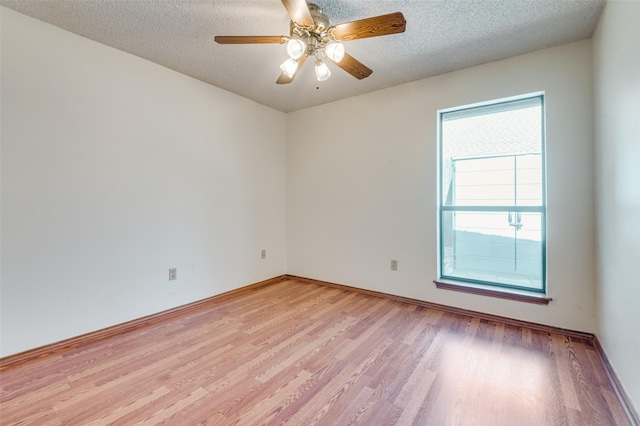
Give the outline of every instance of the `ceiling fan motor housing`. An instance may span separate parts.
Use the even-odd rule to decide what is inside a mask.
[[[330,27],[330,23],[329,19],[316,4],[309,4],[309,10],[314,22],[314,29],[312,29],[312,32],[319,34],[323,33]]]
[[[313,25],[308,27],[299,25],[292,21],[290,24],[290,36],[293,38],[299,38],[307,45],[307,54],[312,54],[318,50],[323,48],[330,42],[336,40],[327,31],[331,26],[328,18],[316,4],[308,4],[309,11],[313,21]]]

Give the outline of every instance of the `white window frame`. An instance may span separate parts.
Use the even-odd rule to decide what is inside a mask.
[[[447,281],[462,285],[486,287],[506,291],[542,293],[547,294],[547,262],[546,255],[547,251],[546,224],[547,217],[546,194],[546,157],[545,104],[544,91],[457,107],[444,109],[437,112],[438,151],[438,186],[437,190],[438,202],[437,227],[438,281]],[[455,112],[500,105],[539,97],[541,105],[541,120],[542,190],[542,204],[538,206],[446,206],[443,197],[443,143],[442,124],[443,116]],[[443,213],[452,211],[469,211],[518,212],[530,212],[541,213],[541,262],[542,268],[541,275],[542,283],[541,288],[534,288],[513,284],[508,284],[501,282],[479,280],[443,274],[444,249],[442,224],[443,220]]]

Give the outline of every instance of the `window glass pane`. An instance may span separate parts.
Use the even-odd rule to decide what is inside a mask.
[[[458,160],[452,160],[451,169],[451,178],[445,205],[460,206],[542,206],[542,167],[541,154],[522,155]]]
[[[497,206],[514,205],[514,190],[515,178],[513,157],[492,157],[454,161],[453,171],[454,175],[452,181],[454,186],[453,190],[455,195],[451,205],[464,206],[480,205],[485,206]]]
[[[455,186],[454,179],[458,177],[463,160],[474,160],[476,164],[467,164],[466,167],[475,167],[491,173],[486,175],[488,187],[478,196],[476,205],[483,205],[482,200],[487,199],[491,206],[507,201],[504,193],[506,189],[499,190],[492,181],[499,178],[498,171],[503,170],[503,176],[519,168],[522,172],[533,167],[540,172],[537,180],[528,184],[540,184],[525,191],[522,197],[523,205],[541,204],[542,200],[542,155],[542,102],[540,97],[533,98],[443,113],[441,117],[441,204],[446,205],[455,205],[454,191],[466,191],[463,198],[458,197],[460,205],[472,205],[474,198],[467,196],[471,188],[463,189]],[[515,155],[524,164],[511,164],[504,170],[492,162],[501,162],[500,158],[511,157],[512,162]],[[520,200],[513,191],[506,205],[515,205]],[[475,193],[482,184],[477,181]],[[475,178],[468,175],[466,181]],[[518,177],[513,175],[511,183]],[[533,179],[524,175],[523,179]],[[508,184],[505,179],[502,184]]]
[[[446,277],[500,284],[535,290],[543,289],[543,265],[542,213],[518,212],[461,212],[443,211],[441,220],[442,234],[442,275]]]
[[[530,155],[515,156],[516,188],[516,197],[515,204],[519,206],[539,206],[543,205],[542,194],[542,177],[543,173],[542,164],[542,154],[532,154]]]
[[[492,112],[492,107],[485,107],[473,108],[464,117],[456,116],[456,112],[442,114],[441,130],[443,139],[447,141],[446,146],[443,146],[443,158],[450,158],[459,159],[535,153],[541,153],[542,119],[540,98],[535,98],[536,105],[512,110]],[[479,115],[470,115],[474,113]]]

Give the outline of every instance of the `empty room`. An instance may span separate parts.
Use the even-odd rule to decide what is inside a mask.
[[[639,425],[640,393],[640,0],[601,0],[0,0],[0,425],[269,425]]]

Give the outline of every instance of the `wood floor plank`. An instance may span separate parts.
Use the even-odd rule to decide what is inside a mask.
[[[292,416],[286,420],[292,424],[308,425],[308,422],[320,413],[325,411],[328,406],[330,406],[332,398],[337,393],[341,391],[345,385],[351,378],[352,374],[351,372],[352,366],[345,364],[339,371],[335,371],[321,386],[316,386],[314,390],[313,398],[309,400],[306,404],[300,407]]]
[[[509,425],[585,424],[630,425],[591,340],[415,305],[295,279],[286,279],[212,303],[156,323],[63,352],[16,365],[0,371],[0,425],[180,425],[373,425],[437,425],[446,424]]]
[[[393,339],[387,337],[382,339],[377,346],[370,351],[368,356],[357,365],[352,365],[350,377],[337,389],[331,395],[322,406],[310,419],[306,420],[304,424],[334,424],[334,420],[332,416],[336,413],[341,413],[352,400],[352,395],[357,394],[353,389],[357,389],[358,384],[361,388],[365,380],[365,372],[374,365],[377,358],[393,343]]]
[[[105,426],[110,425],[130,413],[141,410],[146,405],[156,400],[160,397],[169,393],[169,389],[163,386],[146,395],[138,398],[132,401],[114,409],[112,412],[106,415],[101,415],[88,423],[89,426]]]
[[[374,411],[374,407],[376,399],[375,390],[367,386],[360,386],[353,389],[352,395],[344,396],[349,398],[349,404],[345,404],[339,412],[335,413],[335,419],[333,424],[339,425],[362,424],[369,418],[371,411]],[[372,422],[368,422],[370,425]]]
[[[339,361],[334,358],[329,360],[317,370],[311,371],[311,377],[297,389],[295,393],[288,396],[278,408],[268,413],[264,424],[275,425],[283,424],[287,422],[291,423],[293,416],[308,408],[313,403],[318,402],[318,396],[319,392],[327,387],[329,383],[345,369],[345,364]]]
[[[403,408],[401,415],[399,419],[399,424],[408,424],[412,423],[423,404],[437,375],[437,374],[428,370],[426,362],[418,364],[418,365],[407,381],[401,392],[394,400],[394,404]]]
[[[568,339],[567,337],[556,335],[552,335],[553,349],[555,355],[556,367],[560,377],[560,386],[562,391],[562,395],[565,407],[574,410],[580,411],[580,405],[572,375],[571,358],[566,350],[565,343]]]
[[[372,376],[369,386],[375,389],[382,399],[392,402],[395,400],[405,387],[407,382],[420,363],[425,363],[425,367],[430,371],[436,371],[431,366],[432,359],[430,355],[434,352],[427,352],[437,347],[439,337],[439,329],[434,326],[427,326],[418,337],[413,345],[404,346],[400,345],[396,346],[398,351],[397,358],[392,358],[384,367],[379,369],[376,374]]]
[[[252,405],[250,409],[243,412],[239,417],[239,424],[256,424],[264,422],[265,419],[263,419],[265,411],[271,413],[277,411],[276,409],[286,404],[286,401],[290,399],[292,394],[298,393],[297,389],[310,379],[311,373],[303,370],[294,377],[267,395],[261,398],[259,404]]]
[[[198,388],[187,396],[180,399],[168,406],[162,408],[143,420],[143,423],[148,424],[160,424],[170,422],[172,421],[172,417],[183,410],[188,410],[192,404],[208,395],[208,392],[202,388]]]

